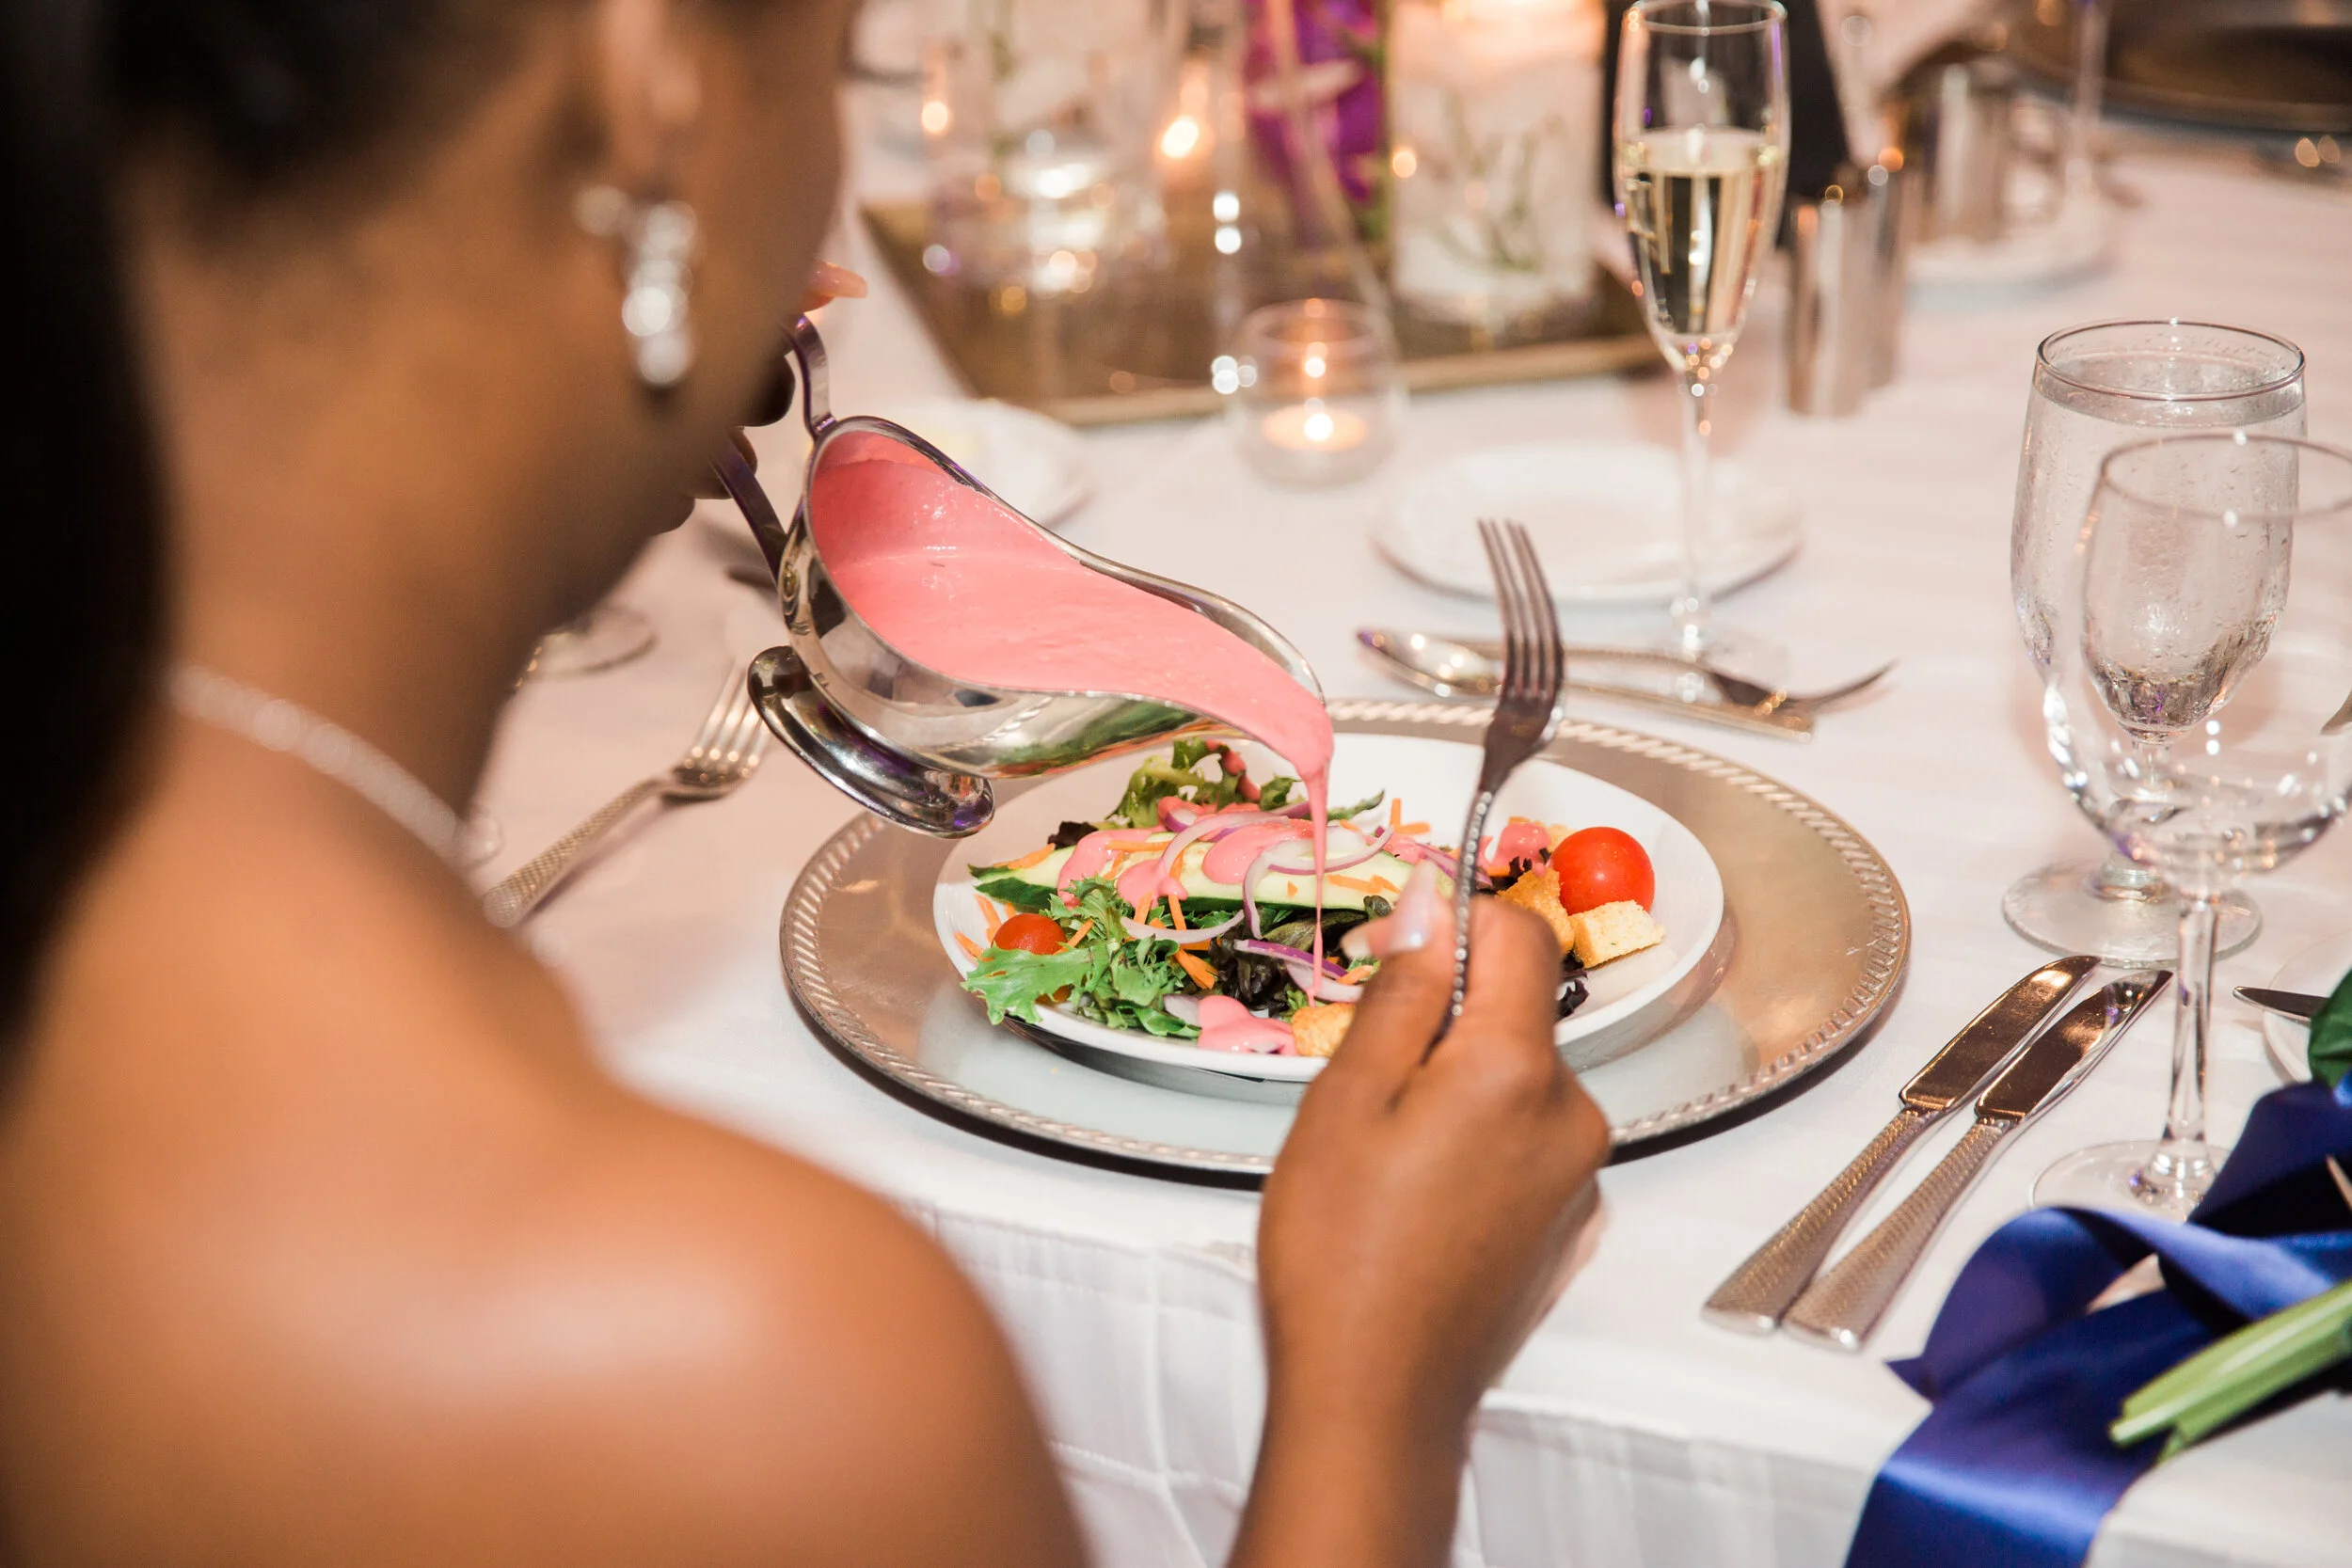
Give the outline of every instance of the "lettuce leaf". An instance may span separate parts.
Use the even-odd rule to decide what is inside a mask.
[[[1053,887],[1031,884],[1010,875],[985,876],[998,867],[972,867],[974,874],[984,879],[976,883],[976,892],[1025,912],[1058,915],[1061,911]]]
[[[1062,905],[1050,889],[1023,888],[1046,896],[1040,909],[1062,926],[1066,938],[1083,928],[1088,934],[1077,947],[1044,956],[990,948],[962,984],[988,1006],[992,1023],[1010,1015],[1036,1023],[1038,1003],[1069,986],[1072,1005],[1081,1016],[1111,1027],[1133,1029],[1158,1036],[1191,1037],[1198,1030],[1167,1013],[1160,1006],[1162,998],[1200,989],[1175,960],[1172,948],[1165,943],[1143,944],[1127,940],[1121,921],[1128,911],[1110,879],[1096,878],[1075,882],[1069,890],[1075,907]],[[993,884],[983,884],[982,891],[1000,897]]]
[[[1221,745],[1196,739],[1175,741],[1168,759],[1149,758],[1132,773],[1125,793],[1108,819],[1137,830],[1158,828],[1158,804],[1173,795],[1207,809],[1215,810],[1243,800],[1246,774],[1225,774],[1221,760],[1212,773],[1204,765],[1222,756]],[[1292,781],[1273,781],[1285,786],[1276,804],[1287,800]]]
[[[2307,1059],[2313,1078],[2333,1089],[2352,1068],[2352,974],[2345,976],[2311,1022]]]
[[[1001,1023],[1009,1014],[1033,1023],[1037,1022],[1037,1004],[1069,986],[1074,994],[1095,983],[1102,958],[1092,943],[1047,956],[991,947],[961,984],[985,1004],[992,1023]]]

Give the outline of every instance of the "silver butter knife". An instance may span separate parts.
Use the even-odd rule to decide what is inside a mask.
[[[2100,960],[2095,956],[2073,956],[2049,962],[2024,976],[1984,1009],[1940,1050],[1900,1092],[1902,1108],[1860,1154],[1815,1198],[1726,1277],[1702,1308],[1706,1320],[1735,1331],[1767,1335],[1776,1328],[1853,1215],[1924,1132],[1966,1097],[2056,1013]]]
[[[2325,996],[2257,987],[2237,987],[2233,993],[2238,999],[2262,1009],[2301,1022],[2309,1022],[2328,1000]]]
[[[1946,1217],[2006,1138],[2058,1101],[2091,1070],[2115,1041],[2172,980],[2170,971],[2148,969],[2123,977],[2093,993],[2042,1034],[1978,1097],[1975,1122],[1961,1141],[1892,1213],[1806,1289],[1788,1313],[1787,1327],[1802,1337],[1848,1352],[1860,1351]]]

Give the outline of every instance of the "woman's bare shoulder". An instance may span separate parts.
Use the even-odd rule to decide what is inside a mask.
[[[485,1294],[476,1345],[498,1344],[541,1412],[539,1431],[498,1450],[531,1475],[539,1506],[555,1517],[601,1520],[618,1561],[729,1560],[751,1539],[817,1561],[1057,1563],[1079,1558],[1068,1513],[1010,1354],[974,1291],[932,1242],[883,1201],[806,1164],[685,1118],[646,1109],[596,1119],[542,1199],[526,1203],[509,1221],[517,1267]],[[564,1560],[594,1560],[586,1540]]]
[[[0,1246],[15,1286],[0,1308],[0,1424],[41,1424],[40,1411],[79,1412],[44,1431],[42,1453],[0,1478],[32,1533],[158,1562],[194,1554],[249,1562],[1076,1561],[1076,1538],[1009,1354],[975,1293],[933,1243],[884,1202],[790,1155],[635,1099],[595,1072],[559,991],[464,923],[313,856],[242,866],[234,885],[207,886],[203,848],[165,844],[152,862],[108,869],[68,949],[57,1009],[0,1123]],[[368,923],[323,921],[319,912],[362,898]],[[184,895],[167,922],[151,908],[169,886]]]

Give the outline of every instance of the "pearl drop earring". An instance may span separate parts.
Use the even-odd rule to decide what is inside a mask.
[[[620,240],[625,248],[626,277],[621,321],[630,339],[637,375],[649,389],[665,390],[680,383],[691,368],[696,350],[690,319],[691,260],[698,230],[692,208],[677,200],[644,201],[608,184],[584,187],[575,202],[575,217],[580,228],[595,238]]]

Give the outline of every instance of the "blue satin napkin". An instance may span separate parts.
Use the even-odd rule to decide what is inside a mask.
[[[2106,1432],[2127,1394],[2224,1335],[2352,1277],[2352,1215],[2324,1160],[2352,1157],[2352,1075],[2334,1091],[2315,1083],[2282,1088],[2258,1102],[2213,1189],[2185,1225],[2107,1211],[2040,1209],[2007,1224],[1983,1243],[1958,1278],[1919,1356],[1891,1367],[1935,1405],[1875,1478],[1847,1559],[1848,1568],[2074,1568],[2084,1560],[2106,1514],[2156,1459],[2164,1435],[2119,1449]],[[2167,1288],[2092,1313],[2084,1309],[2122,1273],[2153,1252],[2160,1259]],[[2324,1377],[2277,1402],[2292,1402]]]

